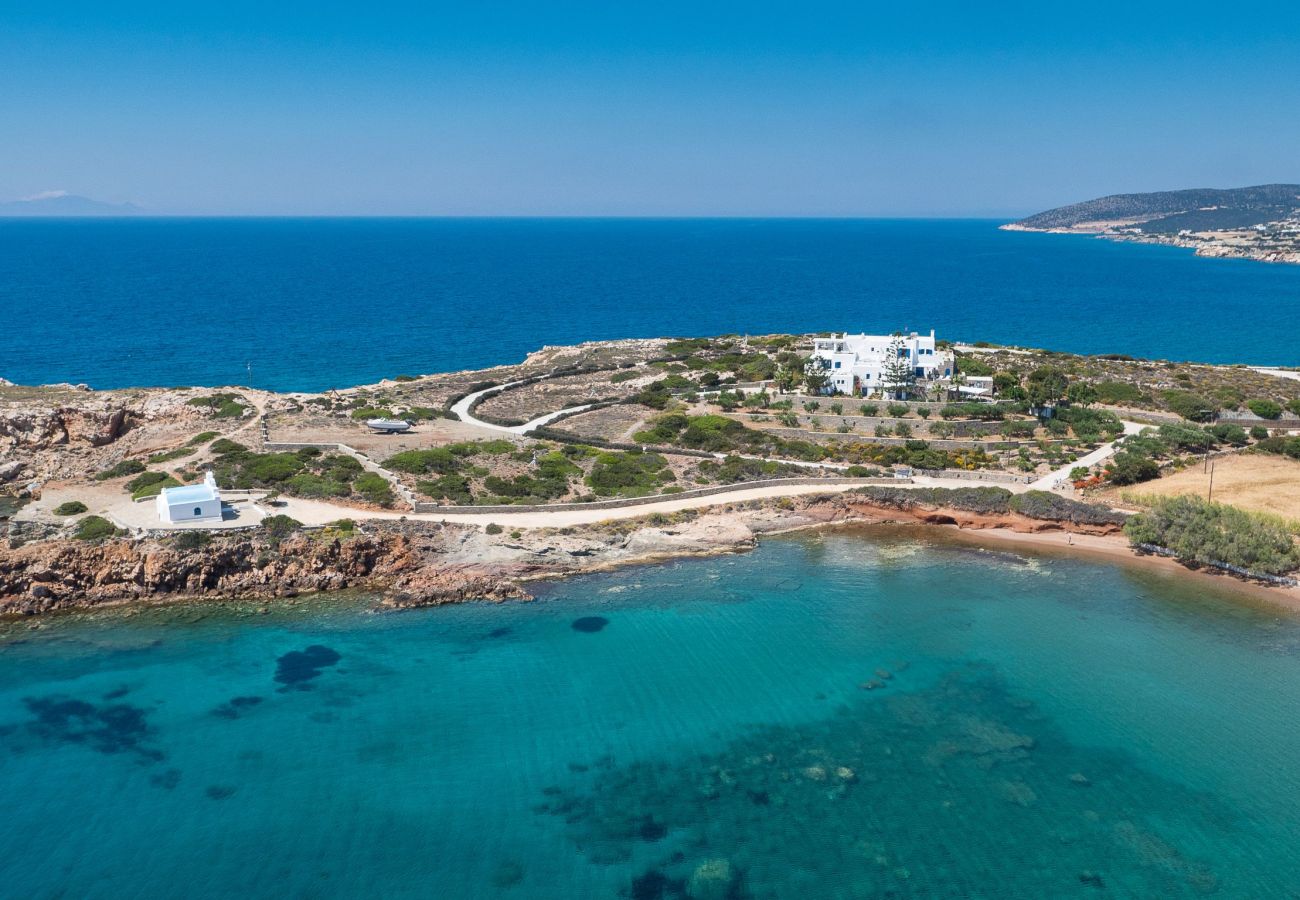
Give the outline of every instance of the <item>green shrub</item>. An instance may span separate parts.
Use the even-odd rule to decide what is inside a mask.
[[[262,520],[261,526],[264,531],[274,539],[280,539],[301,528],[301,523],[287,515],[278,514],[267,517]]]
[[[238,401],[244,399],[235,393],[218,393],[209,396],[193,398],[187,401],[189,405],[206,409],[217,418],[237,418],[242,416],[248,407]]]
[[[504,529],[499,525],[495,523],[489,523],[485,528],[485,532],[490,535],[494,535],[501,534]]]
[[[665,484],[673,482],[675,478],[665,458],[659,454],[630,451],[621,453],[603,453],[599,455],[585,481],[598,496],[642,496],[652,493]]]
[[[460,463],[455,453],[445,447],[422,450],[415,450],[400,452],[387,459],[384,464],[386,468],[410,474],[420,474],[431,473],[446,474],[456,471]]]
[[[205,546],[211,542],[210,535],[205,531],[197,530],[181,531],[172,541],[174,547],[183,551],[195,550]]]
[[[192,455],[197,451],[192,447],[186,446],[152,455],[146,460],[150,464],[159,464]]]
[[[1276,435],[1260,441],[1252,448],[1256,451],[1284,455],[1296,459],[1300,459],[1300,436],[1292,437],[1281,435]]]
[[[1150,544],[1170,549],[1181,561],[1205,564],[1222,563],[1243,568],[1250,571],[1277,575],[1300,568],[1300,550],[1286,528],[1271,519],[1226,505],[1211,503],[1198,496],[1157,497],[1148,511],[1131,517],[1124,528],[1132,544]]]
[[[1295,398],[1288,401],[1285,408],[1295,415],[1300,416],[1300,398]]]
[[[876,417],[879,408],[877,404],[869,403],[864,403],[859,406],[859,410],[862,416],[867,417]]]
[[[1260,425],[1256,425],[1251,427],[1249,434],[1250,438],[1259,441],[1269,438],[1269,430],[1265,427]]]
[[[1261,418],[1268,419],[1276,419],[1280,417],[1283,408],[1277,403],[1271,400],[1265,399],[1255,399],[1247,402],[1247,406],[1253,414]]]
[[[1094,385],[1099,400],[1104,403],[1115,404],[1135,403],[1144,401],[1144,396],[1141,390],[1135,385],[1126,382],[1114,381],[1102,381]]]
[[[406,374],[400,374],[395,376],[394,381],[402,383],[407,383],[417,381],[419,377]]]
[[[69,516],[81,514],[87,511],[88,507],[81,501],[74,500],[62,503],[53,510],[54,515],[61,516]]]
[[[640,377],[641,373],[635,369],[630,369],[617,372],[610,377],[609,382],[615,384],[626,382]]]
[[[1244,446],[1248,441],[1247,432],[1240,426],[1226,423],[1220,423],[1205,429],[1217,442],[1237,446]],[[1255,425],[1252,431],[1259,429],[1264,431],[1264,436],[1267,436],[1267,429]]]
[[[1028,517],[1043,520],[1088,525],[1123,524],[1127,517],[1104,506],[1080,502],[1049,492],[1032,490],[1012,497],[1008,503],[1012,510]]]
[[[393,418],[396,414],[389,408],[364,406],[351,411],[350,417],[356,420],[361,420],[383,418]]]
[[[387,508],[393,504],[395,497],[389,482],[379,474],[371,472],[365,472],[357,477],[353,483],[353,489],[369,502]]]
[[[888,416],[895,418],[900,418],[905,416],[909,413],[910,408],[907,404],[899,403],[888,403],[887,408]]]
[[[209,449],[216,455],[221,456],[245,452],[249,449],[242,444],[227,438],[223,438],[214,441]]]
[[[991,376],[995,373],[993,367],[983,360],[975,356],[959,355],[956,360],[957,371],[962,374],[977,376]]]
[[[1196,422],[1206,422],[1213,418],[1216,409],[1208,400],[1196,394],[1187,391],[1175,390],[1167,390],[1163,395],[1166,404],[1171,411],[1185,419]]]
[[[132,479],[125,484],[125,489],[129,492],[133,493],[141,489],[167,480],[170,476],[163,472],[151,471],[147,471]]]
[[[305,461],[294,453],[269,453],[249,456],[244,462],[240,475],[235,484],[238,488],[262,487],[285,481],[303,470]]]
[[[122,460],[108,469],[101,471],[94,476],[96,480],[101,481],[142,473],[146,468],[145,464],[138,460]]]
[[[187,442],[191,446],[197,446],[208,442],[218,437],[218,432],[212,431],[205,431],[194,436]]]
[[[474,503],[474,499],[469,481],[462,475],[452,473],[445,475],[435,481],[425,480],[418,481],[416,487],[421,494],[436,499],[445,498],[457,505],[470,505]]]
[[[134,490],[131,495],[133,501],[139,500],[158,495],[164,489],[182,486],[181,482],[175,478],[169,475],[164,475],[162,480],[148,483],[141,486]]]
[[[91,515],[85,517],[78,522],[74,535],[75,539],[88,541],[104,539],[115,535],[118,531],[111,522],[97,515]]]
[[[1115,454],[1106,465],[1107,478],[1115,485],[1131,485],[1156,478],[1159,474],[1159,468],[1155,461],[1145,456],[1130,452],[1121,452]]]
[[[351,493],[351,486],[346,482],[308,472],[303,472],[289,478],[281,484],[281,489],[286,493],[299,497],[320,499],[334,497],[348,497]]]

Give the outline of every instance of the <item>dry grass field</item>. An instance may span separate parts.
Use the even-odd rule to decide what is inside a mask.
[[[1273,514],[1291,521],[1300,527],[1300,462],[1284,457],[1259,453],[1248,453],[1221,457],[1213,461],[1213,500],[1229,504],[1242,509]],[[1105,492],[1104,500],[1124,505],[1139,501],[1145,496],[1191,494],[1207,495],[1210,477],[1199,463],[1171,475],[1126,489],[1113,489]]]

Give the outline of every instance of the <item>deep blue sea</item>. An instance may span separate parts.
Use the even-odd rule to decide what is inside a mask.
[[[95,387],[251,384],[265,389],[328,389],[394,376],[512,363],[542,345],[625,337],[786,331],[936,329],[941,337],[1032,345],[1079,352],[1256,364],[1300,364],[1300,267],[1197,258],[1181,248],[1119,244],[1083,237],[1000,232],[992,220],[587,220],[231,219],[17,220],[0,220],[0,376],[22,383],[85,382]]]
[[[791,536],[765,541],[754,554],[621,570],[541,587],[539,601],[372,614],[363,598],[339,597],[288,607],[190,605],[56,617],[0,631],[0,895],[27,900],[63,898],[652,898],[1067,897],[1288,897],[1300,882],[1300,621],[1177,577],[1069,558],[986,551],[906,530],[882,528]]]

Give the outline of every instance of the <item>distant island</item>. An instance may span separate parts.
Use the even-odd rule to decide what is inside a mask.
[[[1200,256],[1250,259],[1269,262],[1300,263],[1300,184],[1276,184],[1228,189],[1193,189],[1147,193],[1118,194],[1060,207],[1002,226],[1006,230],[1091,234],[1110,239],[1174,245],[1194,249]]]
[[[0,217],[84,217],[95,216],[108,217],[137,215],[143,211],[134,203],[113,203],[72,194],[65,191],[48,191],[26,198],[0,202]]]

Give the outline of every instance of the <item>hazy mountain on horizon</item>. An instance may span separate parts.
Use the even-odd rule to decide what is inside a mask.
[[[71,217],[94,216],[127,216],[142,213],[141,208],[132,203],[111,203],[61,191],[52,191],[26,198],[10,201],[0,202],[0,217]]]

